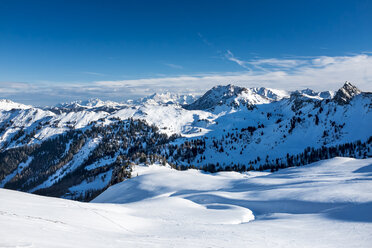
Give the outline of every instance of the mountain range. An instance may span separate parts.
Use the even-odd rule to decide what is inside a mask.
[[[218,86],[214,87],[201,96],[172,94],[168,93],[156,94],[137,100],[120,103],[95,99],[60,104],[50,107],[35,107],[0,99],[0,187],[39,194],[87,201],[92,199],[108,187],[133,176],[133,165],[138,164],[168,164],[177,169],[198,168],[211,172],[221,171],[276,170],[288,167],[304,165],[324,159],[340,156],[360,158],[372,157],[372,93],[362,91],[347,81],[338,91],[316,92],[310,89],[300,90],[290,92],[266,88],[247,88],[231,85]]]

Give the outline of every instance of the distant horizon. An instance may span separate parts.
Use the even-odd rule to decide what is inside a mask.
[[[126,104],[131,101],[135,101],[158,94],[158,95],[165,94],[172,94],[181,96],[183,95],[188,96],[186,95],[191,95],[199,97],[205,94],[209,90],[215,87],[220,86],[226,86],[230,85],[238,87],[251,88],[265,88],[275,90],[282,90],[290,93],[295,91],[299,91],[308,89],[313,90],[316,92],[322,92],[329,91],[334,93],[341,88],[344,84],[348,82],[355,86],[363,92],[372,92],[363,89],[353,82],[345,81],[335,90],[324,90],[318,91],[311,88],[301,88],[290,90],[271,88],[273,87],[265,87],[261,86],[255,87],[247,87],[236,84],[226,83],[228,84],[219,84],[198,93],[176,93],[168,91],[156,92],[151,93],[147,95],[139,96],[135,98],[131,98],[122,100],[115,100],[108,98],[91,97],[89,98],[74,99],[70,101],[65,101],[57,102],[53,104],[49,105],[38,105],[31,102],[29,103],[15,100],[7,98],[0,98],[0,100],[9,100],[13,102],[31,106],[34,107],[38,107],[42,108],[47,107],[54,107],[60,104],[67,104],[81,102],[87,102],[95,100],[105,101],[103,102],[109,101],[121,104]]]

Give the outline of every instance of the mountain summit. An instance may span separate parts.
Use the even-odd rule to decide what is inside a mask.
[[[32,108],[32,106],[26,105],[19,103],[17,103],[7,99],[0,99],[0,111],[8,111],[14,109],[28,109]]]
[[[216,86],[209,90],[201,97],[193,103],[188,105],[189,106],[185,106],[186,109],[191,110],[204,110],[212,108],[222,104],[227,101],[227,100],[238,96],[245,88],[228,84],[230,85],[222,86],[223,85]]]
[[[339,89],[336,93],[334,99],[338,104],[343,105],[349,103],[352,98],[357,95],[361,93],[361,91],[355,86],[349,82],[345,82],[345,83],[342,88]]]
[[[185,109],[192,110],[214,110],[216,107],[224,105],[231,107],[248,106],[252,105],[268,103],[279,100],[289,95],[284,91],[270,89],[262,87],[260,88],[247,88],[236,86],[230,84],[225,86],[220,85],[214,87],[208,91],[201,97],[193,103],[186,106],[185,105]]]

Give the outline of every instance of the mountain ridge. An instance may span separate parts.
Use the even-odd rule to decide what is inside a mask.
[[[198,96],[191,94],[180,94],[168,92],[160,93],[154,93],[148,96],[134,100],[128,100],[126,103],[107,100],[102,100],[98,98],[91,98],[87,100],[77,100],[69,102],[59,103],[52,106],[38,107],[15,102],[9,99],[0,99],[0,109],[6,108],[7,110],[16,109],[36,108],[45,109],[56,109],[60,108],[65,109],[72,108],[70,109],[79,108],[91,109],[103,107],[109,108],[112,107],[127,107],[133,104],[138,104],[150,102],[164,104],[177,104],[184,105],[185,108],[192,110],[196,106],[189,106],[192,105],[196,105],[196,102],[201,101],[203,97],[205,98],[211,95],[217,99],[216,104],[220,104],[221,100],[225,100],[231,97],[239,97],[243,92],[246,96],[259,96],[267,100],[275,101],[290,97],[291,94],[300,94],[307,98],[312,98],[320,100],[325,99],[331,99],[336,98],[338,102],[345,102],[352,97],[361,93],[369,93],[367,92],[363,92],[347,80],[340,89],[336,91],[315,91],[309,88],[301,90],[288,91],[262,87],[254,87],[250,88],[238,86],[232,84],[215,86],[202,95]],[[260,101],[248,99],[249,104],[260,104]],[[211,108],[216,106],[207,106],[203,108]]]
[[[169,163],[175,168],[201,168],[209,171],[230,170],[242,171],[256,169],[260,170],[284,168],[289,166],[302,165],[322,159],[337,156],[348,156],[362,158],[371,156],[372,134],[370,126],[372,122],[372,94],[362,92],[350,83],[346,83],[334,94],[330,92],[316,92],[308,89],[290,92],[279,91],[263,88],[247,88],[231,85],[214,87],[190,104],[181,104],[185,96],[167,94],[153,95],[137,103],[116,103],[97,100],[75,102],[75,104],[52,108],[18,108],[17,104],[8,102],[13,108],[0,109],[0,185],[9,188],[68,198],[88,200],[109,186],[131,177],[131,165],[138,163]]]

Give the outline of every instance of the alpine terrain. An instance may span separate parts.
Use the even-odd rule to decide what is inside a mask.
[[[236,247],[371,247],[372,240],[372,94],[360,90],[347,81],[338,91],[316,92],[310,89],[289,92],[265,88],[246,88],[230,85],[214,87],[201,96],[170,94],[155,94],[142,99],[120,103],[95,99],[60,104],[50,107],[34,107],[3,99],[0,104],[0,247]]]
[[[314,162],[339,156],[344,157],[363,158],[372,157],[372,93],[362,91],[347,81],[338,91],[316,92],[310,89],[289,92],[265,88],[247,88],[231,85],[214,87],[199,97],[166,93],[153,95],[139,100],[120,103],[96,99],[61,104],[51,107],[36,107],[15,103],[9,100],[0,100],[0,187],[44,195],[86,201],[91,200],[110,186],[135,176],[133,170],[136,164],[167,164],[176,169],[198,168],[208,172],[229,171],[274,171],[288,167],[305,165]]]

